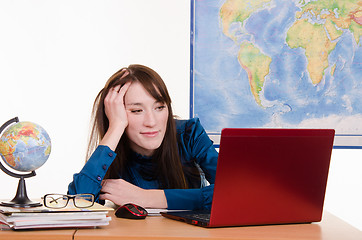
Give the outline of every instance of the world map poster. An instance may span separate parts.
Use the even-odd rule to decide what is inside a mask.
[[[336,130],[335,147],[362,148],[362,48],[361,44],[362,28],[362,0],[223,0],[193,0],[191,10],[191,104],[190,117],[198,117],[210,136],[219,136],[222,129],[226,127],[237,128],[332,128]]]

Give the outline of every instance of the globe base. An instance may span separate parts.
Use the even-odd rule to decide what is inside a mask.
[[[38,202],[33,202],[28,198],[26,190],[25,181],[24,177],[22,175],[19,180],[16,196],[10,201],[8,202],[2,202],[1,201],[0,206],[13,207],[18,208],[22,208],[35,207],[42,206],[42,204]]]
[[[21,208],[36,207],[42,206],[42,204],[38,202],[34,202],[30,201],[25,203],[20,203],[9,201],[11,202],[1,202],[0,205],[1,206],[17,208]]]

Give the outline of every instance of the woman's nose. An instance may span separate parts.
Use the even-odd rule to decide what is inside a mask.
[[[152,127],[153,126],[156,124],[156,120],[155,115],[153,111],[147,111],[145,115],[144,124],[146,126]]]

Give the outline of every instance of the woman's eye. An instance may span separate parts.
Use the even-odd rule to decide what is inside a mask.
[[[155,109],[160,111],[166,108],[166,107],[167,106],[164,105],[156,107],[157,108]]]
[[[140,109],[133,109],[135,110],[130,110],[131,113],[140,113],[143,111]]]

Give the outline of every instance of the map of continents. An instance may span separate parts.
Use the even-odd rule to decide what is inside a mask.
[[[199,117],[208,132],[219,132],[224,127],[325,127],[334,128],[339,134],[362,134],[362,67],[361,63],[362,57],[361,39],[362,31],[362,0],[319,0],[313,1],[267,0],[196,1],[194,5],[193,80],[193,115]]]

